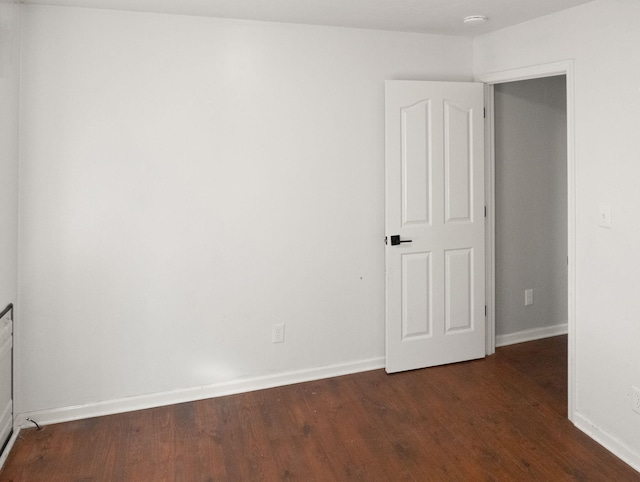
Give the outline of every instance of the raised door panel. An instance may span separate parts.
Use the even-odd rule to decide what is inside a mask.
[[[430,336],[432,331],[431,324],[432,319],[431,310],[431,297],[432,293],[431,286],[431,258],[429,252],[421,252],[417,253],[408,253],[402,255],[402,340],[413,338]]]
[[[444,138],[445,192],[445,222],[449,223],[456,222],[472,222],[473,198],[471,179],[473,170],[472,136],[471,109],[445,101],[444,106]]]
[[[425,100],[413,105],[401,109],[402,128],[401,136],[402,160],[402,226],[430,224],[431,199],[431,150],[430,133],[431,104],[429,100]]]
[[[474,274],[473,249],[445,250],[445,334],[455,334],[473,329],[473,315]]]

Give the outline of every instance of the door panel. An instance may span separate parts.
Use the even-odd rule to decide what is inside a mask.
[[[470,151],[472,143],[471,110],[445,101],[444,106],[445,117],[444,122],[444,141],[445,149],[444,153],[445,175],[445,222],[470,222],[473,209],[473,194],[471,190],[471,178],[474,159]]]
[[[402,109],[402,135],[403,139],[402,162],[402,208],[403,217],[402,222],[403,226],[430,224],[430,203],[431,158],[428,139],[424,139],[424,132],[428,131],[429,112],[430,102],[418,102],[412,106]]]
[[[446,284],[445,301],[445,335],[463,330],[473,330],[473,284],[474,280],[473,269],[473,249],[466,249],[450,250],[445,251],[445,280]]]
[[[483,357],[485,352],[484,317],[484,210],[483,85],[474,83],[388,81],[385,86],[386,191],[385,226],[387,236],[400,235],[401,244],[386,246],[386,365],[387,373]]]
[[[430,253],[412,253],[402,255],[402,285],[408,287],[402,291],[402,317],[403,331],[402,336],[403,340],[413,337],[425,337],[431,335],[431,322],[430,281],[431,277],[430,258]]]

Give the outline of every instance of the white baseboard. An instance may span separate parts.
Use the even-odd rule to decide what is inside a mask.
[[[8,456],[18,437],[21,430],[15,426],[13,432],[0,458],[0,470],[1,470],[8,457]]]
[[[18,427],[30,427],[34,425],[25,418],[31,418],[40,425],[44,425],[151,408],[199,400],[310,381],[362,372],[382,368],[386,365],[384,357],[370,359],[348,363],[265,376],[238,380],[216,384],[144,395],[45,410],[21,413],[16,415],[14,425]]]
[[[576,427],[582,431],[620,459],[640,473],[640,453],[622,442],[607,432],[601,429],[580,413],[574,413],[573,421]]]
[[[532,329],[504,335],[496,335],[496,347],[504,346],[551,337],[566,334],[568,333],[568,327],[567,323],[564,323],[541,328]]]

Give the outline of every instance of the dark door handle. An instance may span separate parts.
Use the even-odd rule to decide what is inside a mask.
[[[394,235],[390,236],[392,246],[398,245],[402,243],[409,243],[413,241],[411,240],[400,240],[400,235]]]

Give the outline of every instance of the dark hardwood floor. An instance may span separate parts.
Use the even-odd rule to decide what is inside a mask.
[[[567,421],[567,342],[564,336],[500,348],[496,355],[483,360],[390,375],[381,370],[202,401],[48,426],[39,431],[32,429],[22,431],[0,475],[0,481],[274,481],[281,480],[320,481],[360,480],[373,481],[640,481],[640,474],[602,448]]]

